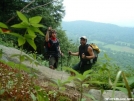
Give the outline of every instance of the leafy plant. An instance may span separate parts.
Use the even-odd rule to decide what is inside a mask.
[[[66,89],[65,88],[64,86],[68,83],[71,81],[69,80],[67,80],[63,81],[59,79],[57,80],[52,80],[56,85],[58,89],[58,91],[62,91]]]
[[[75,74],[75,76],[71,77],[69,77],[69,80],[74,80],[74,81],[76,85],[76,87],[77,85],[80,91],[80,96],[79,101],[84,101],[83,93],[83,89],[86,87],[90,86],[90,84],[95,83],[101,84],[103,82],[96,81],[92,81],[91,77],[94,75],[95,75],[97,74],[92,74],[92,70],[88,70],[86,71],[82,74],[79,73],[71,68],[65,68],[63,69],[67,70],[71,72],[74,72]],[[90,97],[94,98],[92,95]]]
[[[125,72],[121,71],[118,72],[116,77],[114,83],[111,82],[111,80],[109,80],[110,84],[112,85],[112,88],[113,88],[113,93],[112,93],[112,97],[114,97],[114,92],[116,89],[121,90],[123,92],[128,95],[128,98],[133,98],[130,87],[131,84],[134,83],[134,81],[132,81],[134,79],[134,77],[131,77],[130,79],[127,79],[127,77],[125,76]],[[123,85],[123,87],[118,87],[118,81],[120,77],[122,76],[122,79],[123,79],[124,83],[122,84]],[[129,83],[128,80],[129,80]],[[124,87],[125,86],[125,87]],[[132,101],[132,100],[131,101]]]
[[[38,23],[41,21],[42,17],[38,16],[30,18],[29,19],[24,16],[26,15],[24,15],[20,12],[17,11],[17,14],[21,21],[22,21],[21,23],[12,25],[11,27],[15,28],[19,28],[26,29],[25,33],[23,34],[16,33],[12,32],[8,32],[8,33],[3,31],[2,28],[4,28],[8,29],[7,25],[4,25],[6,24],[0,22],[0,33],[4,34],[8,34],[16,36],[18,39],[18,46],[22,47],[21,48],[21,53],[19,54],[15,54],[11,56],[14,57],[14,56],[19,58],[20,61],[19,66],[19,71],[21,72],[20,69],[23,61],[27,59],[28,60],[32,63],[38,64],[37,63],[39,62],[35,61],[36,56],[35,58],[35,55],[33,55],[33,58],[28,57],[30,56],[24,55],[22,53],[23,46],[27,41],[34,49],[35,50],[36,50],[36,46],[34,42],[34,40],[36,36],[35,32],[36,34],[37,32],[42,35],[45,35],[38,29],[41,27],[45,27],[42,25]],[[22,77],[21,73],[19,75],[19,79],[18,83],[19,83],[18,85],[20,85],[21,81],[21,77]],[[18,91],[19,89],[19,88],[17,85]],[[31,84],[33,84],[32,82],[31,80]],[[1,52],[2,54],[2,51]]]
[[[3,54],[3,50],[1,48],[0,50],[0,59],[1,59]]]
[[[38,29],[41,27],[45,27],[42,25],[38,23],[41,21],[42,17],[38,16],[34,17],[27,19],[29,18],[25,18],[27,17],[21,13],[22,12],[17,11],[17,14],[20,19],[22,22],[18,23],[20,24],[15,24],[10,27],[24,29],[26,29],[25,33],[21,35],[22,34],[11,32],[8,33],[8,34],[16,36],[18,39],[18,46],[21,46],[21,50],[23,47],[23,46],[27,41],[36,51],[36,46],[34,42],[34,40],[36,36],[35,32],[36,34],[36,32],[44,36],[44,34]],[[21,51],[20,55],[16,54],[16,56],[19,56],[20,62],[23,62],[24,61],[24,57],[26,57],[22,55],[22,50]],[[0,22],[0,27],[4,28],[8,29],[7,25],[3,24],[5,23]],[[6,32],[3,32],[1,28],[0,28],[0,32],[4,33]]]

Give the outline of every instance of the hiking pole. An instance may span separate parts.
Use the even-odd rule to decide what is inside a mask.
[[[69,66],[70,54],[69,52],[67,59],[68,58],[67,62],[67,66]]]
[[[62,70],[62,54],[61,56],[61,72]]]

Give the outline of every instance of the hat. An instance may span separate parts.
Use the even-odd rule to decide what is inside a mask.
[[[51,32],[52,33],[56,33],[56,30],[52,29]]]
[[[85,39],[86,41],[87,37],[86,36],[82,36],[80,39]]]

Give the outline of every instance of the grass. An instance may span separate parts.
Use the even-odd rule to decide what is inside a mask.
[[[133,43],[129,43],[120,41],[118,41],[114,43],[119,43],[129,45],[127,46],[134,45]]]
[[[133,45],[134,45],[134,44],[122,42],[119,41],[114,43],[123,43],[129,45],[127,46],[121,46],[113,44],[108,44],[100,41],[94,40],[89,43],[94,43],[98,44],[98,47],[100,43],[101,44],[103,48],[108,48],[114,51],[123,52],[131,53],[134,54],[134,49],[133,49],[128,46]]]
[[[96,40],[92,40],[90,43],[102,44],[105,45],[103,44],[107,44],[106,43]]]
[[[131,53],[134,54],[134,49],[131,48],[126,46],[121,46],[110,44],[108,44],[102,47],[107,48],[109,48],[114,51],[125,52]]]

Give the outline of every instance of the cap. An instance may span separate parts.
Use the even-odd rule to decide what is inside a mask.
[[[52,33],[56,33],[56,30],[52,29],[51,32]]]
[[[85,39],[86,41],[87,37],[86,36],[82,36],[80,39]]]
[[[50,32],[50,36],[53,34],[51,33],[56,33],[57,34],[56,30],[52,29]]]

